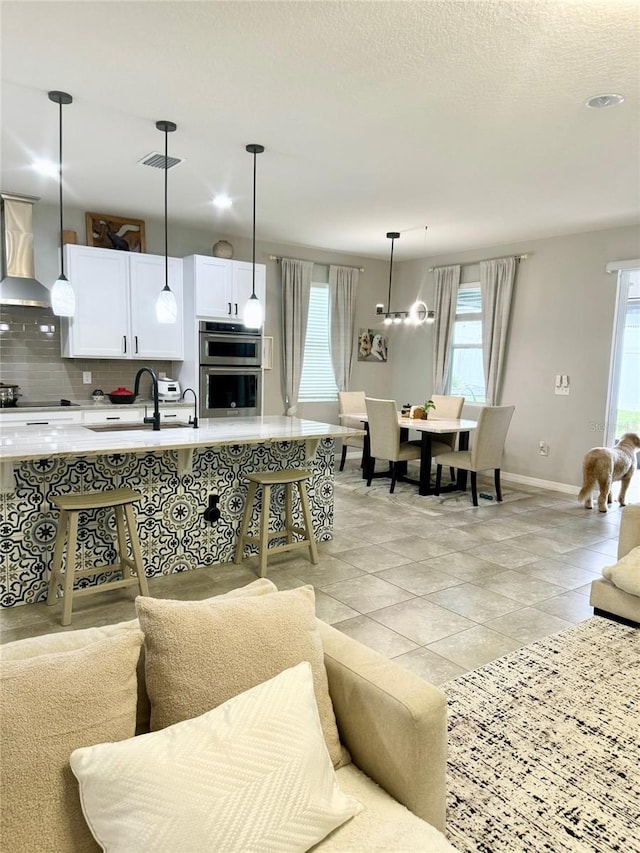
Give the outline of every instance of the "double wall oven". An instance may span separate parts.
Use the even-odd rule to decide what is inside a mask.
[[[201,416],[212,418],[257,415],[261,414],[262,376],[262,336],[260,332],[248,330],[241,324],[209,321],[201,321],[199,325],[200,384]]]

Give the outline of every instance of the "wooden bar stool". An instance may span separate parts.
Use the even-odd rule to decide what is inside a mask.
[[[51,503],[60,508],[60,515],[48,590],[47,605],[56,604],[58,584],[62,584],[63,590],[62,626],[71,624],[73,598],[101,592],[107,588],[113,589],[137,585],[141,595],[149,595],[134,513],[132,505],[143,497],[140,492],[126,488],[98,492],[50,497]],[[79,512],[89,510],[111,508],[115,511],[119,560],[112,564],[94,566],[89,569],[76,571],[75,566]],[[106,571],[120,571],[123,578],[74,591],[74,580]],[[66,552],[65,573],[61,571],[66,539]],[[127,538],[127,529],[133,558],[128,557]],[[135,570],[137,576],[132,576],[131,569]]]
[[[266,576],[268,553],[276,553],[308,547],[310,560],[313,564],[318,564],[318,556],[305,482],[312,476],[310,471],[294,469],[287,469],[279,471],[252,472],[244,475],[249,482],[248,494],[235,554],[234,563],[239,564],[243,561],[245,543],[258,545],[259,573],[262,578]],[[271,489],[275,485],[285,485],[285,528],[269,532]],[[253,511],[256,493],[258,486],[263,488],[259,536],[247,535]],[[294,484],[298,487],[304,523],[304,529],[292,524],[293,488]],[[269,541],[275,538],[286,538],[286,543],[269,548]],[[294,534],[303,535],[303,539],[294,540]]]

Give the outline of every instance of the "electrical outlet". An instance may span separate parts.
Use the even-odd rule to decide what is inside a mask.
[[[83,384],[91,384],[92,382],[92,375],[91,371],[83,371],[82,378],[83,376]]]
[[[549,450],[549,445],[545,442],[540,440],[539,445],[539,454],[543,456],[548,456]]]

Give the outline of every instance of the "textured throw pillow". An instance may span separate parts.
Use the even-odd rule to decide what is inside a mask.
[[[620,559],[616,564],[606,567],[602,570],[602,575],[613,584],[620,589],[633,595],[640,596],[640,546],[637,546]]]
[[[96,845],[82,815],[77,785],[69,765],[69,757],[75,749],[109,740],[116,741],[132,737],[135,730],[137,695],[136,671],[142,640],[141,630],[133,628],[114,637],[101,640],[79,649],[0,663],[0,836],[3,850],[20,851],[97,851]]]
[[[339,766],[343,760],[325,669],[322,642],[316,626],[314,593],[311,585],[264,596],[202,602],[186,602],[137,597],[136,605],[141,627],[145,635],[145,678],[151,705],[151,731],[200,715],[246,690],[303,661],[308,661],[312,667],[318,709],[330,756],[335,766]]]
[[[326,747],[318,715],[310,664],[304,662],[239,695],[204,715],[119,743],[109,743],[76,750],[71,757],[71,767],[79,782],[84,815],[95,837],[107,853],[209,853],[216,850],[226,853],[289,853],[305,851],[360,810],[359,802],[339,789]]]

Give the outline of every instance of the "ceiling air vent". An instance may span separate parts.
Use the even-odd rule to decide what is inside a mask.
[[[138,161],[138,164],[151,167],[168,170],[177,165],[184,162],[184,158],[169,157],[165,158],[164,154],[156,152],[152,152]]]

